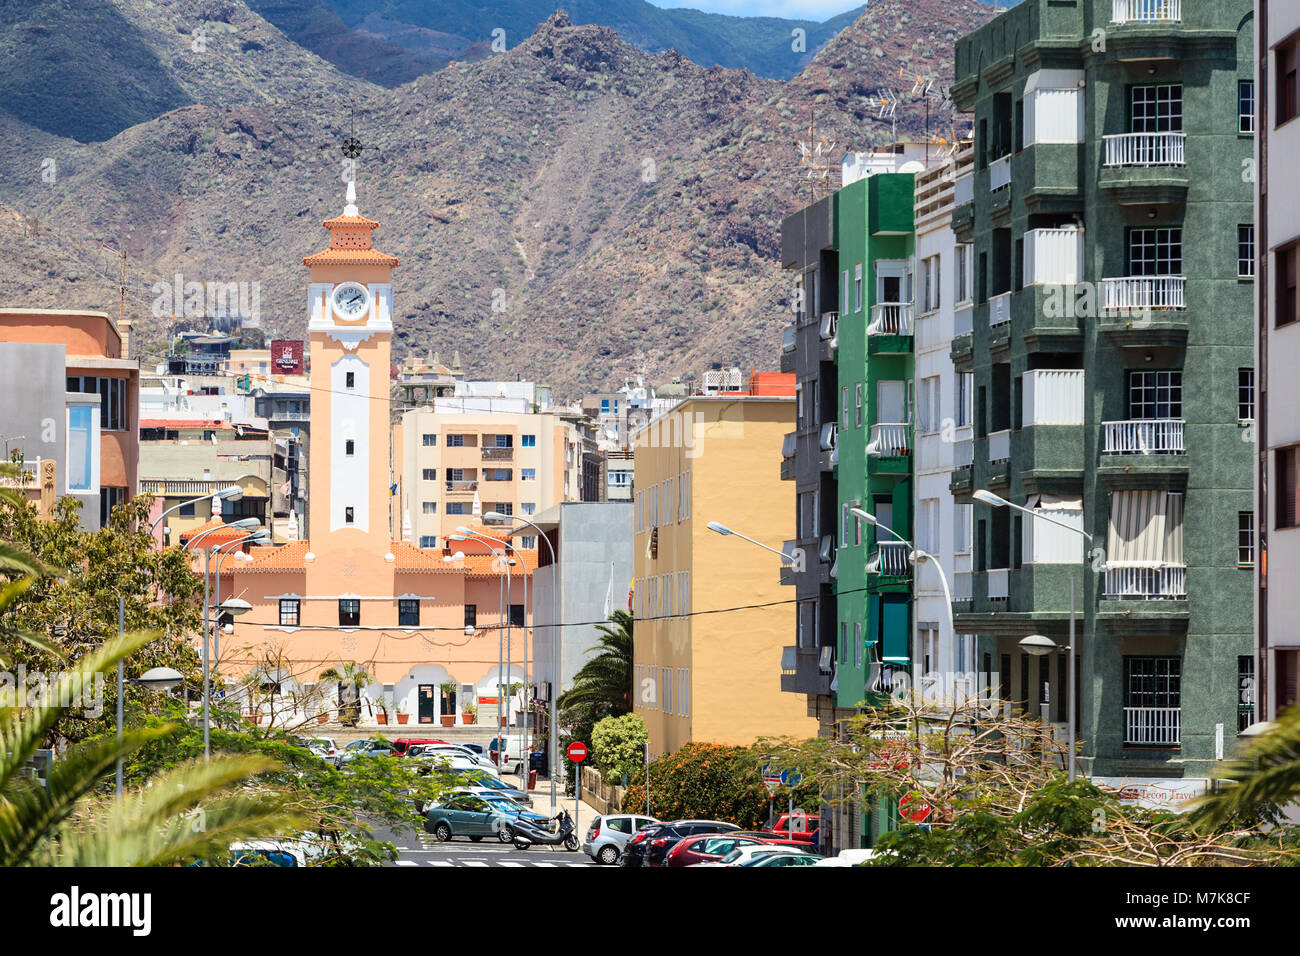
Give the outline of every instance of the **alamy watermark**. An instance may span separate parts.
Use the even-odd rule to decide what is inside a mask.
[[[104,713],[104,677],[101,673],[87,674],[77,671],[64,673],[28,672],[25,666],[20,664],[16,672],[0,671],[0,708],[29,708],[56,705],[69,709],[80,709],[85,717],[97,718]]]

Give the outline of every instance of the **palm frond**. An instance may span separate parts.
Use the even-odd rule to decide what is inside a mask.
[[[1284,805],[1300,797],[1300,707],[1293,707],[1276,719],[1274,728],[1253,741],[1243,756],[1229,764],[1220,779],[1228,783],[1216,792],[1203,797],[1194,805],[1191,818],[1199,825],[1211,827],[1220,826],[1237,814],[1254,812],[1263,805]]]

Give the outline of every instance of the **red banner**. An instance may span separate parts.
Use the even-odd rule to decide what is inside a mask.
[[[300,340],[288,340],[278,339],[272,341],[270,346],[272,367],[275,374],[290,375],[303,375],[303,357],[304,343]]]

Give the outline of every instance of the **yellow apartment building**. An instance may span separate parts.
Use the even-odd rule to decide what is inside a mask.
[[[780,557],[748,543],[707,530],[709,521],[718,521],[775,548],[795,536],[790,493],[780,480],[781,443],[796,421],[792,383],[781,382],[740,395],[689,398],[634,435],[634,641],[635,710],[647,724],[652,754],[671,753],[692,740],[743,745],[765,736],[816,736],[817,726],[801,700],[780,691],[781,651],[795,627],[795,609],[780,581]]]

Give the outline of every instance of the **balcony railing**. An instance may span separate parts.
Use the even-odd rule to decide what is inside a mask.
[[[1154,309],[1185,309],[1185,277],[1178,275],[1111,278],[1102,279],[1106,312]]]
[[[834,347],[837,343],[838,323],[838,312],[827,312],[822,315],[821,322],[819,328],[819,335],[822,340],[830,342]]]
[[[972,439],[968,439],[959,440],[954,442],[954,457],[953,464],[955,468],[970,467],[973,463],[973,454],[974,444]]]
[[[1185,166],[1185,134],[1181,132],[1159,132],[1155,133],[1132,133],[1107,135],[1103,137],[1105,144],[1105,167]]]
[[[992,569],[987,572],[987,595],[990,600],[1004,600],[1008,598],[1009,592],[1009,569]]]
[[[447,492],[458,493],[474,492],[478,489],[478,480],[449,480],[445,482]]]
[[[490,446],[482,448],[482,460],[487,461],[513,461],[514,451],[513,447],[493,447]]]
[[[1181,21],[1182,0],[1112,0],[1112,24],[1140,23],[1172,23]]]
[[[867,328],[867,335],[894,335],[909,336],[914,334],[914,311],[911,303],[878,303],[871,308],[872,319]]]
[[[956,177],[953,189],[953,207],[958,207],[973,201],[974,197],[974,176],[970,172]]]
[[[973,305],[969,304],[965,306],[956,308],[954,312],[954,320],[953,337],[956,338],[973,332]]]
[[[1106,599],[1125,600],[1138,599],[1142,600],[1181,599],[1186,597],[1186,567],[1182,565],[1145,566],[1108,564],[1105,575],[1105,595]]]
[[[896,576],[900,577],[910,575],[909,546],[901,542],[880,542],[868,560],[867,573],[873,575]]]
[[[996,327],[1009,322],[1011,318],[1010,306],[1012,293],[1008,292],[999,295],[991,296],[989,300],[989,324],[991,328]]]
[[[1103,421],[1103,454],[1177,454],[1185,452],[1184,437],[1184,419],[1160,419],[1152,420]]]
[[[1002,430],[995,432],[991,432],[988,436],[988,458],[991,463],[1009,460],[1011,456],[1011,430]]]
[[[1131,745],[1178,746],[1181,741],[1181,708],[1125,707],[1125,744]]]
[[[871,426],[871,436],[866,451],[869,456],[890,457],[900,457],[910,455],[911,425],[906,423],[879,423]]]
[[[1010,185],[1011,179],[1011,156],[1007,155],[991,162],[989,166],[989,174],[990,192]]]
[[[969,572],[956,572],[953,577],[952,592],[952,598],[953,602],[968,602],[972,600],[972,574]]]

